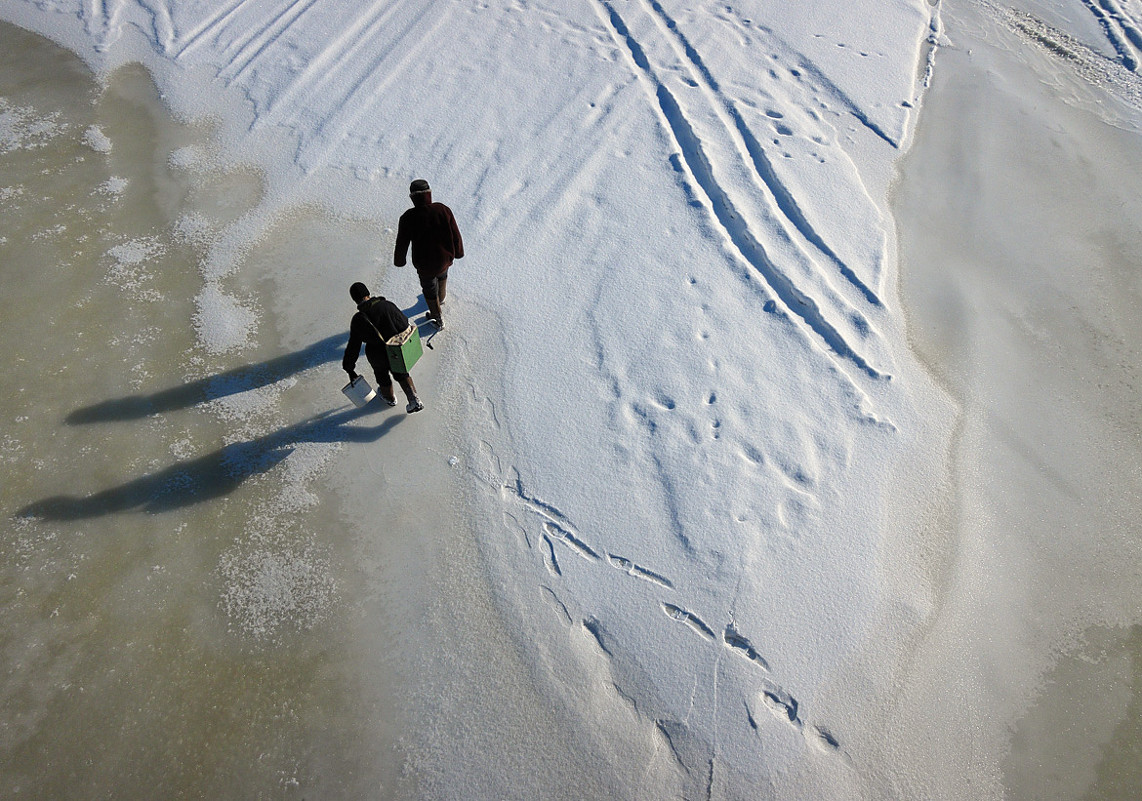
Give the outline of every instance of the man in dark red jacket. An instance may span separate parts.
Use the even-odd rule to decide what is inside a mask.
[[[429,182],[418,178],[410,184],[410,197],[414,205],[402,215],[399,221],[395,247],[394,266],[404,266],[410,244],[412,249],[412,262],[417,270],[431,320],[441,330],[444,326],[441,307],[445,299],[448,270],[455,260],[464,257],[463,243],[452,211],[445,204],[433,202]]]

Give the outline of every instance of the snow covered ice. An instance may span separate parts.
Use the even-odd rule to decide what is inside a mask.
[[[1014,7],[976,0],[681,3],[669,0],[162,3],[5,0],[0,17],[60,44],[89,66],[5,27],[0,139],[5,348],[4,621],[0,786],[10,795],[126,794],[423,798],[1109,798],[1138,779],[1139,589],[1138,254],[1141,7],[1133,0],[1022,0]],[[451,271],[447,328],[414,371],[425,412],[349,407],[340,392],[351,282],[361,280],[418,316],[425,310],[412,270],[391,267],[394,232],[412,178],[426,178],[457,215],[468,253]],[[1097,723],[1071,728],[1079,709],[1098,709]]]

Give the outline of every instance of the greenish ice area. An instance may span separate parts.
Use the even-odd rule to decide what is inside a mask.
[[[395,783],[400,763],[381,680],[387,668],[374,652],[363,667],[359,633],[362,591],[354,527],[345,523],[336,495],[315,503],[313,477],[338,446],[344,425],[361,419],[338,392],[346,315],[328,335],[286,349],[258,309],[271,288],[237,276],[228,282],[234,313],[259,317],[259,336],[242,348],[213,353],[195,341],[202,278],[198,266],[211,235],[258,204],[263,187],[256,172],[209,168],[209,130],[172,121],[142,68],[125,66],[99,85],[75,56],[12,26],[0,25],[0,315],[2,414],[0,441],[0,798],[263,798],[316,792],[323,797],[370,797]],[[295,265],[336,243],[373,243],[363,225],[321,218],[314,211],[291,222],[294,233],[244,255],[250,262],[277,257],[292,243]],[[308,417],[283,423],[278,396],[285,390],[316,401]],[[359,428],[358,437],[377,439],[384,427]]]
[[[1142,794],[1142,523],[1142,141],[1137,107],[1114,96],[1115,86],[1081,69],[1085,59],[1102,64],[1050,29],[998,13],[984,14],[976,3],[946,7],[946,28],[913,146],[902,161],[894,201],[901,255],[901,289],[913,350],[957,405],[959,417],[950,456],[955,481],[948,504],[941,610],[915,663],[916,685],[905,696],[933,693],[928,708],[949,716],[945,739],[1000,759],[1004,798],[1126,801]],[[966,721],[972,716],[992,722],[1002,742],[983,735]],[[958,693],[960,675],[980,676],[972,695]],[[1137,89],[1135,77],[1121,70],[1121,86]]]

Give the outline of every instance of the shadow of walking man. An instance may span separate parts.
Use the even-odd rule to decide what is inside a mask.
[[[375,426],[351,425],[358,420],[386,408],[378,404],[360,409],[331,410],[253,440],[229,444],[207,455],[178,463],[112,488],[85,497],[57,496],[46,498],[23,507],[16,515],[56,521],[92,518],[123,511],[136,510],[156,514],[222,497],[232,492],[253,475],[267,472],[289,456],[295,446],[302,443],[371,442],[378,440],[404,419],[405,415],[389,416]]]
[[[241,366],[212,376],[147,395],[134,395],[108,400],[74,411],[65,418],[65,422],[74,425],[102,422],[127,421],[184,408],[270,385],[290,376],[327,362],[341,359],[347,334],[338,334],[326,338],[299,351],[273,358],[258,364]]]

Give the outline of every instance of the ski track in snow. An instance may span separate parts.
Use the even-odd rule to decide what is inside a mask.
[[[244,77],[255,62],[266,54],[271,46],[287,33],[290,27],[312,8],[318,0],[308,0],[308,2],[296,2],[286,5],[278,14],[270,16],[266,25],[253,29],[234,43],[235,52],[219,75],[225,80],[231,83]]]
[[[201,45],[207,42],[220,30],[237,17],[241,9],[245,6],[246,0],[237,0],[233,2],[220,4],[188,32],[183,42],[172,49],[175,58],[181,58],[192,53]]]
[[[659,109],[664,128],[669,132],[680,153],[675,169],[687,175],[704,199],[703,203],[742,259],[761,275],[778,300],[825,345],[827,351],[838,355],[872,378],[886,377],[857,352],[821,305],[833,310],[833,316],[868,327],[862,315],[843,299],[824,277],[796,239],[806,241],[838,265],[842,276],[856,284],[866,302],[881,304],[878,298],[852,274],[807,222],[786,189],[777,180],[755,138],[733,118],[740,118],[731,101],[722,95],[700,58],[657,2],[635,4],[651,19],[651,29],[666,41],[664,47],[675,56],[676,64],[662,65],[651,62],[651,48],[643,43],[611,0],[597,0],[601,17],[610,28],[617,43],[626,49],[639,79]],[[814,283],[819,299],[803,290],[755,232],[759,227],[796,262],[804,279]],[[759,203],[736,188],[744,184],[756,188],[765,202]],[[682,87],[668,77],[680,61],[683,75]],[[717,159],[712,153],[737,153],[738,159]],[[699,88],[699,93],[680,91],[684,87]]]
[[[227,60],[218,75],[226,84],[257,88],[251,93],[258,111],[252,126],[257,129],[278,125],[297,128],[301,139],[297,159],[305,169],[320,167],[348,135],[360,129],[360,120],[374,117],[387,100],[386,89],[406,75],[420,53],[431,46],[436,32],[448,23],[452,5],[438,1],[414,4],[386,3],[368,4],[352,14],[311,0],[284,2],[275,14],[266,14],[246,0],[223,5],[185,33],[181,41],[171,41],[167,48],[181,59],[191,59],[200,48],[224,54]],[[293,42],[321,42],[316,52],[308,53]],[[257,23],[243,24],[247,16]]]
[[[260,127],[295,118],[318,120],[313,132],[302,145],[300,160],[304,167],[321,164],[331,150],[384,100],[386,88],[406,73],[406,67],[415,60],[420,49],[428,46],[434,32],[444,25],[448,14],[436,9],[434,4],[425,4],[416,15],[398,21],[392,18],[401,6],[377,6],[369,14],[357,20],[327,46],[322,52],[283,93],[274,98],[266,113],[260,116],[256,126]],[[394,36],[386,35],[393,29],[399,32]]]

